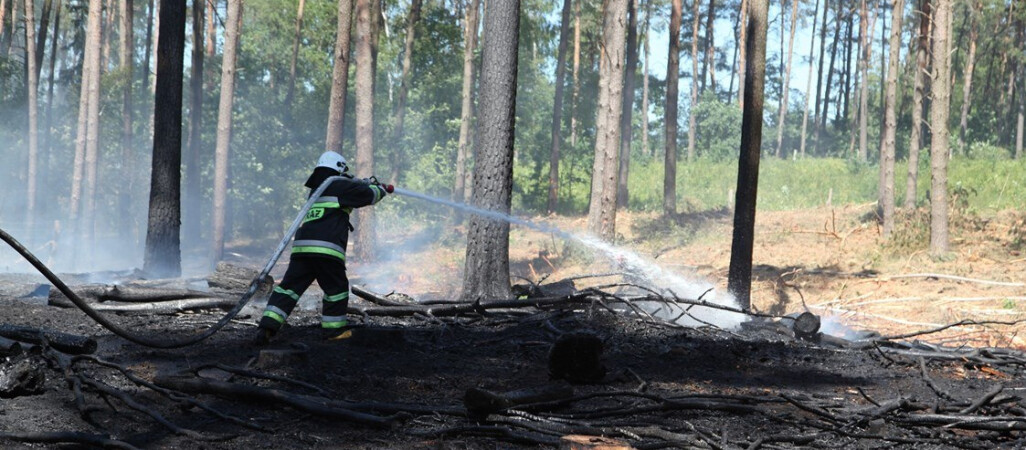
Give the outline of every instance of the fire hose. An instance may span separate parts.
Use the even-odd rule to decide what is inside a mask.
[[[76,306],[96,322],[116,335],[137,344],[149,347],[165,349],[179,348],[195,344],[211,336],[221,329],[239,313],[257,291],[261,282],[270,272],[301,225],[307,212],[332,182],[345,178],[339,175],[328,178],[311,194],[261,271],[252,281],[238,303],[219,320],[200,334],[176,340],[136,335],[109,320],[97,311],[79,296],[16,239],[0,228],[0,238],[21,255]],[[372,176],[367,182],[373,184],[380,184]]]

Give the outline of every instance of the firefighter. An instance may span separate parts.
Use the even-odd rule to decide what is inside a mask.
[[[295,236],[292,246],[290,263],[280,283],[275,287],[261,318],[255,342],[262,345],[268,343],[281,329],[303,293],[315,279],[324,292],[321,325],[325,339],[336,339],[344,336],[348,323],[346,315],[350,291],[345,264],[348,235],[353,229],[350,223],[352,209],[375,204],[393,190],[392,186],[378,184],[375,179],[365,180],[354,179],[344,157],[329,150],[321,155],[313,172],[304,185],[313,193],[327,178],[340,175],[344,178],[333,181],[310,208]]]

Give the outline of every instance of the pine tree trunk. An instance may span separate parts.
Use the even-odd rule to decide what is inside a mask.
[[[155,37],[153,35],[153,25],[155,2],[157,0],[149,0],[147,10],[146,26],[145,49],[143,55],[144,60],[142,65],[143,71],[143,86],[149,86],[150,84],[151,67],[152,43]]]
[[[859,139],[858,160],[862,162],[868,161],[868,99],[869,93],[868,88],[869,84],[868,73],[868,68],[871,58],[872,45],[871,44],[871,34],[868,21],[868,15],[867,0],[861,0],[860,19],[860,47],[864,54],[859,63],[860,77],[859,111],[858,110],[859,124]]]
[[[571,0],[563,0],[557,56],[555,86],[555,94],[551,130],[549,182],[547,205],[547,212],[551,214],[557,210],[559,191],[559,174],[560,150],[562,142],[561,133],[563,98],[564,94],[566,57],[569,37],[571,8]]]
[[[782,96],[779,111],[777,131],[777,135],[776,156],[785,158],[789,155],[782,151],[784,133],[786,126],[786,117],[788,106],[790,85],[789,87],[793,55],[793,48],[795,31],[797,22],[798,0],[792,0],[790,28],[787,55],[787,61],[785,69],[783,83],[781,87]]]
[[[302,36],[303,18],[306,0],[299,0],[297,11],[296,21],[293,39],[293,43],[289,69],[289,78],[284,107],[285,114],[291,117],[291,111],[295,93],[295,83],[297,68],[297,64],[300,42]]]
[[[475,171],[473,177],[472,203],[477,207],[508,213],[511,207],[516,91],[520,6],[519,0],[487,1],[484,29],[486,40],[483,47],[477,130]],[[471,218],[468,230],[462,299],[467,300],[510,298],[509,263],[509,223],[475,215]]]
[[[356,0],[355,6],[356,22],[355,73],[356,155],[354,168],[357,176],[368,177],[374,175],[374,107],[373,103],[374,89],[374,25],[376,18],[373,13],[373,4],[377,0]],[[355,248],[351,248],[350,253],[363,260],[372,260],[375,237],[375,222],[372,208],[364,208],[356,211],[353,225],[356,229],[354,239]]]
[[[910,147],[907,165],[906,194],[904,204],[905,210],[911,210],[916,207],[919,157],[920,150],[923,145],[923,136],[922,132],[925,125],[924,116],[924,103],[929,91],[930,79],[927,73],[929,62],[928,54],[930,42],[931,19],[932,13],[931,0],[920,0],[920,5],[916,15],[919,19],[917,39],[916,60],[913,81],[913,96],[912,123],[909,142]]]
[[[162,0],[160,11],[161,18],[157,50],[156,95],[155,99],[152,174],[150,191],[149,214],[144,262],[144,270],[159,277],[171,278],[179,276],[181,272],[180,232],[181,212],[181,200],[180,196],[184,49],[185,43],[186,8],[184,1]]]
[[[650,157],[652,154],[649,144],[649,80],[650,34],[651,30],[650,25],[652,0],[645,1],[645,21],[643,27],[643,48],[644,56],[642,70],[642,81],[641,134],[641,151],[644,156]]]
[[[416,24],[420,17],[422,0],[412,0],[409,12],[407,17],[406,34],[404,45],[404,54],[401,69],[401,79],[395,107],[395,125],[393,130],[392,143],[393,149],[392,174],[390,178],[393,182],[398,182],[400,174],[403,168],[403,164],[406,159],[403,141],[405,112],[409,87],[411,82],[412,56],[415,37]]]
[[[7,4],[7,0],[0,0],[0,49],[5,49],[6,47],[7,36],[5,33],[6,18]]]
[[[679,39],[682,22],[682,0],[671,0],[671,14],[669,32],[668,58],[666,80],[665,130],[664,143],[664,169],[663,210],[665,215],[671,216],[676,214],[676,166],[677,154],[679,79],[679,62],[680,48]]]
[[[819,149],[821,125],[823,123],[821,119],[821,104],[823,89],[823,72],[826,43],[827,20],[830,7],[830,0],[824,0],[822,22],[820,30],[820,49],[817,62],[816,93],[814,103],[814,108],[813,123],[814,129],[813,148],[812,152],[815,156],[820,154]],[[822,110],[822,115],[825,116],[825,110]]]
[[[44,136],[46,143],[46,154],[52,153],[53,139],[53,108],[54,90],[56,74],[56,65],[57,45],[60,39],[60,22],[63,2],[57,2],[53,25],[54,28],[53,37],[50,41],[51,45],[49,64],[47,95],[46,118],[46,123]]]
[[[576,148],[577,140],[577,104],[580,92],[579,85],[579,76],[581,41],[581,28],[580,11],[582,0],[576,0],[574,7],[574,43],[572,73],[572,90],[570,106],[570,144],[571,148]]]
[[[160,10],[162,6],[162,0],[157,0],[155,5],[154,32],[153,38],[155,42],[159,42],[160,26]],[[152,49],[153,53],[152,59],[156,62],[158,49],[155,45]],[[151,92],[155,93],[156,85],[156,81],[155,78],[149,86]]]
[[[475,79],[474,55],[478,33],[478,21],[480,6],[480,0],[470,0],[466,8],[464,22],[464,50],[461,113],[461,120],[456,162],[456,173],[453,192],[453,199],[458,202],[463,202],[468,198],[465,185],[468,154],[472,151],[471,146],[471,139],[474,103],[473,95]]]
[[[968,124],[968,117],[971,106],[971,97],[973,78],[976,60],[979,19],[978,15],[982,14],[982,5],[980,0],[975,0],[971,7],[971,25],[968,56],[966,62],[964,76],[963,95],[960,119],[960,126],[958,138],[957,147],[963,156],[969,154],[965,140]]]
[[[336,38],[334,49],[334,59],[327,125],[325,150],[342,154],[342,147],[346,96],[349,74],[351,29],[353,5],[352,0],[337,0],[337,15]]]
[[[750,296],[754,231],[763,118],[763,98],[765,74],[768,4],[767,0],[751,0],[746,45],[746,53],[749,59],[747,65],[745,96],[745,107],[743,111],[741,140],[733,234],[728,275],[728,290],[735,297],[741,309],[749,309],[751,305]]]
[[[835,89],[833,83],[838,43],[839,39],[835,38],[841,34],[842,20],[842,2],[838,1],[835,13],[835,29],[834,33],[835,37],[831,42],[830,61],[827,72],[827,78],[824,93],[822,114],[820,118],[820,130],[825,129],[827,125],[831,99],[831,91],[839,91],[839,89]],[[841,102],[839,96],[834,109],[838,108]],[[817,147],[819,144],[819,136],[817,133]]]
[[[620,136],[620,118],[622,111],[626,29],[628,0],[609,0],[604,3],[602,41],[602,48],[600,54],[599,86],[596,123],[596,138],[594,150],[594,164],[592,174],[592,184],[588,220],[588,230],[603,239],[611,241],[615,238],[616,204],[616,196],[618,181],[618,159]]]
[[[904,0],[892,0],[894,12],[892,16],[889,56],[889,63],[886,81],[885,103],[882,135],[880,164],[879,207],[883,212],[883,234],[885,238],[890,237],[894,226],[895,194],[894,193],[895,175],[894,171],[895,157],[897,117],[896,110],[896,96],[899,71],[902,24],[904,5]]]
[[[135,173],[136,159],[134,147],[134,133],[133,129],[134,117],[132,82],[124,83],[121,109],[122,119],[121,142],[122,167],[124,172],[125,185],[121,189],[118,199],[119,211],[131,211],[136,184]],[[133,74],[134,68],[134,41],[133,0],[121,0],[119,4],[120,10],[120,21],[119,60],[126,80],[134,80]],[[121,214],[120,227],[122,233],[127,233],[131,230],[135,231],[134,222],[131,214]],[[194,177],[187,177],[187,189],[197,189],[195,197],[186,196],[190,203],[196,202],[198,208],[198,183],[193,182]],[[193,233],[187,235],[198,236],[198,221],[197,219]],[[133,241],[137,242],[138,234],[132,232]]]
[[[222,259],[225,241],[227,210],[228,169],[233,121],[232,113],[234,100],[235,78],[239,38],[241,31],[243,8],[243,0],[228,0],[227,16],[225,26],[222,62],[221,81],[216,140],[212,221],[213,226],[212,239],[212,266]]]
[[[624,81],[622,111],[620,122],[621,130],[619,152],[619,166],[617,196],[617,207],[627,209],[629,199],[628,182],[630,163],[630,155],[632,140],[632,117],[635,92],[635,83],[638,60],[638,38],[637,34],[638,24],[637,16],[638,12],[637,0],[629,0],[628,8],[627,51]]]
[[[72,181],[69,204],[69,216],[72,228],[77,230],[81,212],[81,197],[85,167],[85,154],[89,97],[88,88],[91,70],[91,53],[96,49],[86,46],[82,59],[80,91],[77,118],[74,156],[73,161]]]
[[[807,85],[805,91],[804,105],[801,132],[800,133],[800,144],[799,153],[801,158],[804,158],[806,154],[807,128],[810,108],[808,103],[811,98],[812,83],[815,65],[816,65],[815,52],[815,39],[810,39],[809,68],[807,78]],[[810,36],[815,36],[818,23],[819,0],[816,0],[813,13],[813,26]]]
[[[739,22],[740,26],[738,46],[739,50],[738,75],[739,82],[738,87],[738,96],[739,108],[744,109],[744,97],[743,93],[745,89],[746,60],[747,22],[747,17],[749,9],[748,0],[741,0]]]
[[[698,55],[698,38],[700,21],[699,0],[693,0],[693,7],[692,39],[691,48],[692,72],[692,85],[689,104],[687,160],[690,162],[694,160],[696,152],[697,126],[697,118],[696,113],[699,101],[700,83]]]
[[[210,58],[214,57],[216,46],[216,36],[217,18],[215,8],[219,1],[220,0],[206,0],[207,7],[206,10],[206,24],[207,26],[205,36],[205,57]]]
[[[95,217],[97,176],[99,160],[99,128],[100,107],[99,94],[102,69],[100,61],[102,47],[101,43],[102,33],[102,0],[89,0],[89,23],[87,31],[86,45],[96,46],[91,55],[90,72],[88,87],[88,105],[86,123],[86,131],[84,197],[82,220],[79,225],[81,239],[88,244],[93,240],[95,229]]]
[[[0,56],[9,58],[11,50],[14,46],[14,42],[16,38],[19,6],[18,0],[13,0],[11,6],[10,33],[6,34],[4,40],[0,46]]]
[[[716,67],[716,48],[714,34],[714,23],[716,16],[716,9],[715,0],[710,0],[707,15],[707,19],[705,31],[705,39],[706,43],[705,52],[705,62],[707,69],[709,81],[709,88],[715,95],[716,91],[716,79],[715,75]]]
[[[35,214],[36,187],[38,174],[37,162],[39,158],[38,131],[38,77],[36,47],[30,44],[35,41],[35,28],[34,5],[32,0],[25,0],[25,31],[27,72],[28,76],[27,85],[27,113],[29,126],[28,133],[29,142],[27,175],[26,228],[30,234],[34,233],[35,226],[34,222]]]
[[[931,151],[931,203],[930,250],[933,255],[943,255],[949,251],[947,189],[947,167],[949,152],[949,142],[948,123],[950,103],[950,60],[949,27],[951,0],[936,0],[933,18],[932,37],[933,73],[932,98],[930,106]]]
[[[115,26],[116,13],[117,9],[114,4],[116,0],[106,0],[105,10],[106,12],[104,16],[105,22],[102,32],[103,50],[101,60],[101,65],[102,73],[107,73],[111,64],[111,45],[114,35],[113,31]]]
[[[849,112],[852,84],[851,56],[852,50],[854,29],[853,22],[854,12],[848,12],[848,16],[846,22],[847,37],[844,41],[845,46],[844,51],[844,57],[841,74],[839,74],[842,78],[843,95],[838,100],[839,111],[835,122],[842,124],[847,124],[849,117]],[[861,42],[861,36],[858,41]]]
[[[38,36],[35,36],[35,51],[34,55],[35,67],[35,75],[37,82],[37,87],[43,63],[44,53],[48,36],[49,21],[52,10],[53,0],[45,0],[43,5],[42,12],[40,19],[39,31]],[[26,15],[26,21],[29,19]]]
[[[204,24],[205,0],[193,0],[192,7],[192,42],[190,82],[190,110],[188,145],[188,156],[185,166],[185,233],[182,234],[190,240],[185,244],[191,247],[201,243],[200,216],[201,189],[202,183],[200,176],[200,158],[202,143],[202,125],[204,70]]]

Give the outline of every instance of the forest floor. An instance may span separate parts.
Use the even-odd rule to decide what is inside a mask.
[[[1020,251],[1025,227],[1021,213],[1001,213],[988,218],[956,217],[950,256],[934,258],[920,248],[923,234],[902,227],[886,245],[868,205],[758,214],[752,308],[766,316],[729,329],[672,325],[616,304],[626,296],[598,295],[590,286],[612,293],[617,281],[645,284],[630,274],[576,280],[577,293],[565,302],[484,311],[486,304],[455,317],[352,315],[359,326],[348,340],[324,341],[319,336],[316,287],[310,290],[282,335],[265,348],[250,343],[261,305],[257,302],[210,339],[180,350],[149,349],[114,336],[77,310],[21,299],[41,281],[36,275],[0,274],[0,322],[94,337],[100,345],[92,357],[64,355],[52,350],[7,357],[0,369],[18,361],[35,361],[47,378],[34,394],[0,400],[0,447],[15,446],[14,441],[87,442],[112,448],[513,448],[558,445],[564,435],[603,435],[640,448],[874,448],[991,448],[1023,445],[1026,413],[1019,393],[1025,390],[1026,348],[1018,321],[1026,315],[1026,264]],[[682,214],[672,223],[652,214],[619,215],[620,245],[684,277],[724,287],[729,259],[731,219],[727,212]],[[432,229],[415,229],[386,245],[375,265],[351,262],[352,282],[378,292],[401,292],[419,301],[450,300],[459,289],[462,249]],[[511,241],[511,272],[540,283],[624,268],[544,233],[515,229]],[[554,341],[584,331],[602,341],[602,377],[570,385],[550,374]],[[157,315],[109,314],[116,322],[138,334],[183,338],[217,321],[222,310]],[[843,339],[798,339],[781,316],[807,310],[823,317],[823,331]],[[480,415],[468,414],[464,396],[476,388],[497,394],[496,407]],[[238,244],[234,263],[258,267],[268,248]],[[539,218],[564,230],[583,230],[584,218]],[[538,389],[557,396],[518,402],[510,391]],[[901,336],[966,320],[975,322],[933,333]],[[203,385],[199,388],[165,384],[176,379]],[[106,282],[130,282],[125,274],[114,274]],[[68,277],[72,286],[97,279]],[[376,307],[354,298],[350,306]]]

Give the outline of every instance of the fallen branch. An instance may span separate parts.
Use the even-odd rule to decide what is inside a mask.
[[[171,300],[152,303],[105,303],[94,305],[92,308],[98,311],[129,312],[149,313],[156,314],[181,312],[186,310],[197,309],[229,309],[237,305],[238,301],[236,299],[216,297],[209,297],[205,298],[197,298],[181,300]]]
[[[138,450],[138,448],[122,441],[112,439],[104,435],[100,435],[77,432],[51,432],[29,433],[16,433],[0,432],[0,439],[6,439],[18,442],[54,444],[65,443],[73,443],[112,449],[131,450]]]
[[[298,410],[317,415],[342,419],[362,424],[383,427],[392,427],[400,417],[396,416],[388,417],[382,417],[341,408],[318,402],[280,390],[207,379],[192,378],[169,376],[158,376],[153,380],[156,385],[185,392],[209,394],[232,399],[241,399],[245,401],[270,404],[276,407],[284,404]]]

